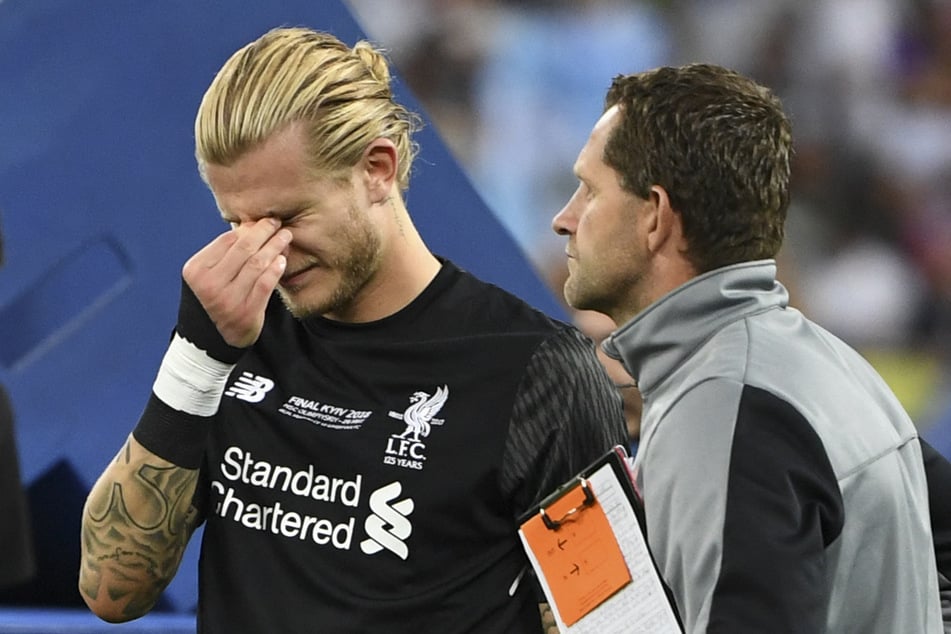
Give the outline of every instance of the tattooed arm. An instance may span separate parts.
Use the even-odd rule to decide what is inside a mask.
[[[80,593],[91,610],[106,622],[124,622],[147,614],[176,573],[186,546],[196,526],[197,512],[191,504],[199,471],[179,467],[158,457],[144,448],[130,435],[123,448],[95,484],[86,502],[82,519],[82,555],[79,582]]]

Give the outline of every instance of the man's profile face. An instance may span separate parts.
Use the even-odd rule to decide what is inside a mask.
[[[572,307],[583,310],[594,310],[608,315],[618,321],[620,312],[637,297],[647,263],[647,253],[641,238],[641,209],[648,203],[623,189],[617,173],[603,161],[605,146],[611,132],[621,116],[619,109],[615,107],[605,112],[594,127],[574,166],[579,185],[569,201],[553,220],[553,230],[568,237],[566,248],[568,275],[564,290],[566,300]]]

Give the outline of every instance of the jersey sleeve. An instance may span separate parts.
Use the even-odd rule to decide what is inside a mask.
[[[709,632],[769,631],[806,633],[820,631],[826,623],[829,591],[824,563],[826,548],[840,535],[844,521],[844,509],[837,479],[822,443],[812,427],[793,406],[763,390],[745,386],[740,402],[730,458],[721,568],[714,591]]]
[[[594,344],[575,328],[565,328],[542,342],[528,363],[516,394],[506,442],[500,478],[503,491],[513,500],[516,517],[576,474],[615,445],[628,446],[620,396],[595,353]]]

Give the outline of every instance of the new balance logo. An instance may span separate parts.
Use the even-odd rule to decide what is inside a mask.
[[[378,553],[385,548],[404,560],[408,558],[408,548],[405,542],[412,532],[412,523],[406,518],[414,511],[414,502],[410,497],[391,504],[391,502],[401,495],[401,483],[393,482],[371,493],[368,504],[372,513],[365,521],[365,530],[368,536],[360,545],[363,552],[370,555]]]
[[[250,403],[257,403],[262,401],[267,393],[274,387],[274,382],[268,378],[248,372],[243,372],[241,376],[228,388],[224,395],[237,398]]]

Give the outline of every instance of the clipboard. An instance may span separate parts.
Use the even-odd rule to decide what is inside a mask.
[[[541,501],[539,505],[519,518],[519,537],[552,610],[556,624],[562,634],[627,634],[640,632],[654,634],[682,634],[683,628],[673,599],[650,552],[646,537],[643,507],[635,490],[626,450],[618,445],[592,463]]]

